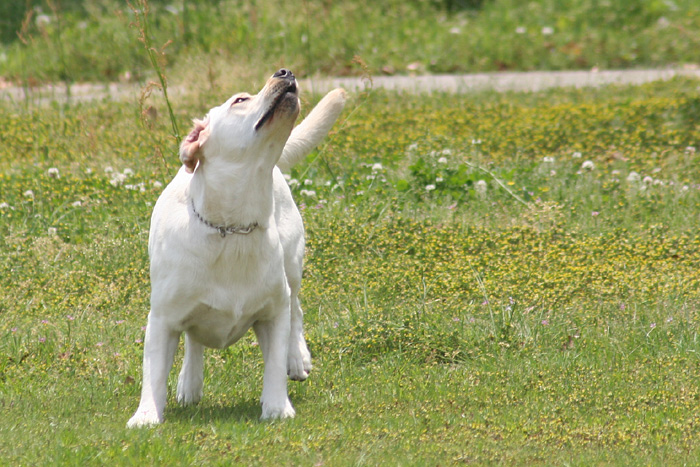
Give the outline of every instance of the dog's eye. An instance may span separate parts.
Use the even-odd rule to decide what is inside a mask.
[[[249,97],[238,97],[233,101],[231,105],[233,106],[233,105],[241,103],[246,101],[250,99]]]

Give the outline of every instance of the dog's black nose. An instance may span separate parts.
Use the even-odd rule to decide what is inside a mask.
[[[293,73],[289,70],[283,68],[274,73],[273,77],[278,78],[290,78],[288,79],[294,78],[294,77]]]

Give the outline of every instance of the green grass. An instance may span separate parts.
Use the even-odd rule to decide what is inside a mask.
[[[266,0],[253,2],[151,2],[150,27],[155,49],[172,40],[164,52],[169,75],[177,83],[199,82],[204,85],[225,81],[232,75],[259,76],[277,65],[292,68],[298,76],[362,74],[355,57],[360,57],[373,74],[440,73],[516,70],[606,69],[698,65],[700,7],[695,0],[625,0],[606,2],[596,0],[538,1],[494,0],[467,2],[431,1],[332,2],[317,0],[283,3]],[[133,11],[122,2],[107,0],[96,2],[72,1],[39,5],[22,29],[23,2],[10,2],[0,10],[0,76],[28,86],[49,81],[142,80],[151,77],[150,64],[132,27],[136,20]],[[445,8],[451,4],[473,6],[469,8]]]
[[[306,223],[308,246],[302,295],[315,369],[306,383],[290,383],[290,396],[298,414],[294,421],[259,423],[262,360],[252,334],[228,350],[207,352],[204,401],[196,407],[180,408],[170,395],[165,424],[152,430],[127,430],[124,425],[139,401],[143,329],[148,308],[147,229],[153,202],[178,167],[168,121],[162,117],[145,130],[134,103],[98,103],[47,107],[1,104],[0,191],[0,266],[5,279],[0,286],[0,455],[9,465],[159,464],[412,465],[469,463],[611,465],[695,464],[700,453],[699,385],[700,224],[700,100],[697,81],[680,79],[636,87],[498,94],[412,96],[382,92],[352,96],[344,115],[322,147],[293,169],[289,179]],[[180,129],[226,96],[211,90],[173,102]],[[306,112],[319,96],[305,96]]]

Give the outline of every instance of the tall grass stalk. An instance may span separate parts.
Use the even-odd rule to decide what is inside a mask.
[[[55,0],[47,0],[47,4],[56,19],[56,28],[54,40],[55,43],[58,48],[58,54],[60,62],[62,78],[64,80],[66,88],[66,98],[68,103],[70,103],[71,96],[72,72],[67,63],[62,37],[63,25],[63,18],[60,12],[60,6]]]
[[[33,17],[34,11],[28,8],[21,24],[21,28],[17,33],[18,38],[22,44],[20,55],[21,83],[25,99],[24,102],[26,107],[29,101],[29,94],[30,90],[29,75],[26,52],[30,49],[30,43],[33,39],[29,33],[29,26]]]
[[[150,94],[150,89],[155,86],[162,90],[168,111],[172,130],[172,135],[175,142],[176,150],[181,138],[180,133],[170,100],[168,94],[168,88],[167,79],[164,72],[164,64],[160,62],[164,56],[165,50],[173,41],[169,40],[158,50],[153,45],[149,28],[148,18],[150,7],[147,0],[137,0],[135,4],[129,1],[127,3],[135,16],[135,23],[133,24],[139,32],[139,41],[143,43],[148,55],[149,61],[153,69],[156,73],[160,84],[150,82],[144,92],[144,96]]]
[[[464,163],[469,167],[476,169],[486,173],[513,198],[525,206],[528,206],[528,202],[516,194],[511,190],[491,171],[480,166],[471,163],[465,160]]]

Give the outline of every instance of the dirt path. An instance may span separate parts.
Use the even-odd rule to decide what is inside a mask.
[[[677,76],[688,76],[700,79],[700,69],[661,69],[655,70],[580,71],[482,73],[458,75],[394,76],[382,76],[374,77],[370,80],[357,77],[333,78],[312,78],[300,80],[300,87],[306,92],[324,93],[336,87],[342,87],[351,92],[360,91],[369,87],[417,93],[438,91],[439,92],[466,93],[487,90],[493,90],[498,92],[511,91],[537,91],[554,87],[594,87],[612,84],[640,84],[653,81],[667,80]],[[34,105],[68,101],[79,102],[98,100],[137,100],[142,89],[139,85],[114,83],[106,84],[76,83],[71,86],[69,99],[64,84],[58,83],[28,90],[29,101]],[[0,101],[21,102],[26,100],[25,88],[12,86],[0,87]],[[177,88],[169,88],[170,94],[176,96],[184,91]]]
[[[677,76],[688,76],[700,79],[700,69],[666,69],[660,70],[581,71],[531,72],[517,72],[485,73],[462,75],[436,75],[411,77],[397,76],[372,78],[371,86],[407,92],[428,92],[437,91],[457,93],[465,93],[484,90],[505,91],[537,91],[554,87],[594,87],[612,84],[640,84],[653,81],[667,80]],[[300,84],[305,89],[321,93],[336,87],[343,87],[349,91],[363,90],[369,82],[360,78],[328,78],[330,79],[306,80]]]

